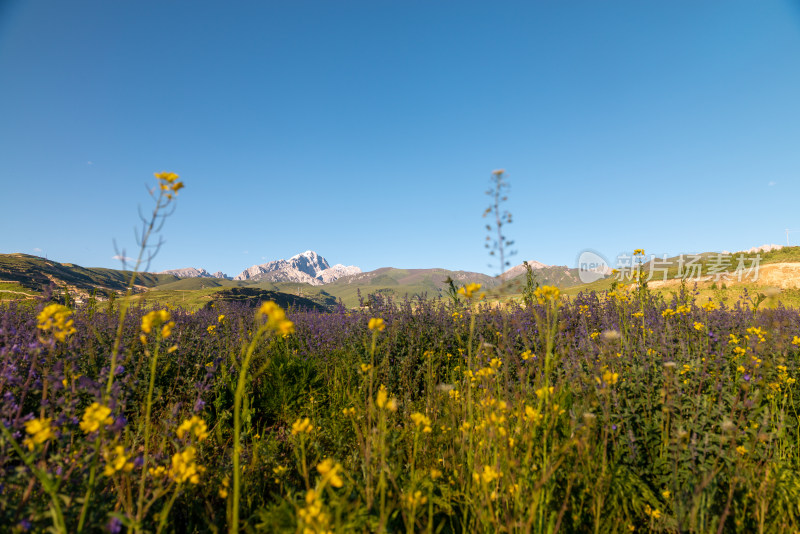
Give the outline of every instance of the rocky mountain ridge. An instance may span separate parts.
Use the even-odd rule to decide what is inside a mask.
[[[201,268],[188,267],[188,268],[177,269],[162,271],[155,274],[166,274],[175,276],[179,278],[207,278],[228,279],[232,278],[220,271],[212,274]]]
[[[331,266],[326,259],[315,252],[310,250],[291,257],[287,260],[283,259],[273,261],[259,265],[254,265],[236,276],[233,280],[242,280],[280,282],[293,282],[306,283],[312,285],[321,285],[333,282],[343,276],[360,273],[361,269],[355,266],[347,266],[340,264]]]

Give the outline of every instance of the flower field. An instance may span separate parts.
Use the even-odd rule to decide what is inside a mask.
[[[466,286],[454,299],[395,302],[372,297],[369,307],[324,314],[281,309],[269,302],[257,309],[231,305],[200,310],[129,308],[94,301],[72,308],[43,301],[35,305],[11,303],[0,308],[0,530],[15,532],[622,532],[800,532],[800,434],[797,385],[800,321],[797,310],[774,306],[698,304],[687,290],[666,299],[642,289],[561,298],[556,288],[539,288],[529,304],[482,304],[476,286]]]

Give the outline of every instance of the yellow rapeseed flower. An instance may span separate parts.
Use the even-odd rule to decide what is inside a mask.
[[[377,394],[375,402],[376,406],[380,409],[386,409],[393,412],[397,410],[397,404],[395,398],[389,398],[387,390],[384,385],[381,385]]]
[[[481,472],[477,472],[477,471],[473,473],[473,480],[477,483],[489,484],[497,480],[502,477],[502,472],[499,471],[490,466],[485,465]]]
[[[557,303],[560,297],[560,291],[557,287],[553,286],[541,286],[534,291],[534,295],[536,298],[538,304],[543,305],[549,302]]]
[[[36,445],[44,444],[46,441],[55,437],[51,424],[52,418],[40,418],[28,421],[24,424],[26,432],[30,437],[23,439],[23,444],[31,451],[33,451]]]
[[[285,337],[294,332],[294,323],[286,318],[284,310],[277,304],[271,301],[267,301],[262,304],[257,313],[257,317],[266,317],[267,321],[266,325],[268,329],[275,331]]]
[[[77,331],[74,327],[74,320],[70,319],[72,311],[64,305],[58,304],[50,304],[43,309],[37,316],[37,328],[44,332],[51,331],[58,342],[64,342],[68,336],[73,334]]]
[[[114,420],[110,415],[112,410],[108,407],[95,402],[94,401],[86,410],[79,425],[81,430],[88,434],[99,430],[108,425],[112,424]]]
[[[323,477],[322,484],[330,483],[330,485],[336,488],[341,488],[343,485],[343,481],[338,473],[342,468],[341,464],[335,463],[332,459],[328,458],[317,465],[317,470]]]
[[[412,509],[424,504],[427,503],[427,497],[425,497],[419,489],[413,493],[409,493],[404,496],[407,506]]]
[[[114,448],[113,454],[111,451],[104,451],[103,456],[106,462],[104,473],[105,476],[110,476],[120,471],[129,472],[133,470],[134,466],[133,462],[129,461],[129,457],[125,453],[125,448],[119,445]]]
[[[530,406],[525,405],[525,409],[524,416],[526,420],[534,424],[538,424],[543,418],[543,415],[536,409]]]
[[[167,192],[166,195],[171,200],[176,193],[185,186],[182,182],[178,181],[179,176],[177,174],[169,172],[164,172],[160,173],[154,173],[155,177],[159,180],[159,189]]]
[[[432,431],[431,425],[431,421],[428,417],[423,414],[419,412],[416,412],[412,414],[411,413],[410,417],[414,424],[416,428],[423,427],[423,432],[428,433]]]
[[[474,283],[470,283],[458,289],[457,293],[462,295],[468,299],[472,299],[476,292],[478,292],[481,288],[481,284]],[[482,299],[483,294],[477,296]]]
[[[173,455],[169,472],[169,476],[179,484],[187,482],[194,484],[199,484],[199,475],[205,471],[204,467],[197,465],[196,460],[196,449],[191,446],[182,451]]]
[[[178,428],[176,432],[179,439],[183,439],[186,434],[194,434],[198,441],[202,441],[208,437],[207,425],[205,421],[196,415],[184,421]]]
[[[694,326],[693,324],[694,329],[698,331],[702,331],[705,327],[703,323],[699,322],[694,322]]]
[[[158,310],[149,312],[142,318],[141,327],[143,334],[149,334],[160,327],[161,327],[160,334],[162,338],[170,337],[172,329],[175,325],[174,321],[170,321],[170,313],[166,310]],[[142,341],[144,342],[146,338],[142,337]]]
[[[716,304],[712,301],[708,301],[701,306],[704,310],[708,311],[712,311],[716,309]]]
[[[315,428],[311,423],[310,418],[306,417],[307,418],[298,418],[292,425],[292,436],[300,434],[309,433]]]
[[[221,481],[221,486],[218,490],[219,497],[224,499],[227,498],[228,494],[229,483],[229,479],[227,477]]]
[[[609,371],[606,371],[603,375],[603,380],[606,384],[613,385],[617,383],[620,374]]]
[[[381,318],[371,318],[368,323],[368,329],[371,330],[384,331],[386,327],[384,320]]]

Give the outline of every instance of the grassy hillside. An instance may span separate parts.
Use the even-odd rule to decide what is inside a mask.
[[[68,263],[64,264],[31,255],[17,253],[15,254],[0,254],[0,281],[15,283],[31,291],[39,292],[54,283],[60,290],[66,286],[72,292],[86,294],[94,290],[105,291],[125,291],[132,272],[102,268],[86,268]],[[140,273],[135,281],[138,286],[153,287],[159,284],[177,281],[177,277],[170,275],[159,275],[148,273]]]

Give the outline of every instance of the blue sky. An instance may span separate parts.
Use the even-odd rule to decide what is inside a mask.
[[[639,247],[658,255],[739,249],[786,240],[785,229],[799,230],[789,240],[800,244],[800,3],[794,1],[685,0],[472,2],[466,1],[106,1],[2,1],[0,7],[0,252],[23,252],[87,266],[115,267],[113,239],[133,254],[137,207],[147,208],[154,171],[176,171],[187,184],[161,234],[166,242],[150,270],[197,266],[234,275],[251,265],[313,249],[333,263],[355,264],[366,270],[382,267],[440,267],[497,273],[483,247],[487,187],[492,169],[505,168],[511,187],[507,207],[515,217],[506,234],[517,242],[512,264],[527,259],[573,266],[582,249],[596,249],[611,258]]]

